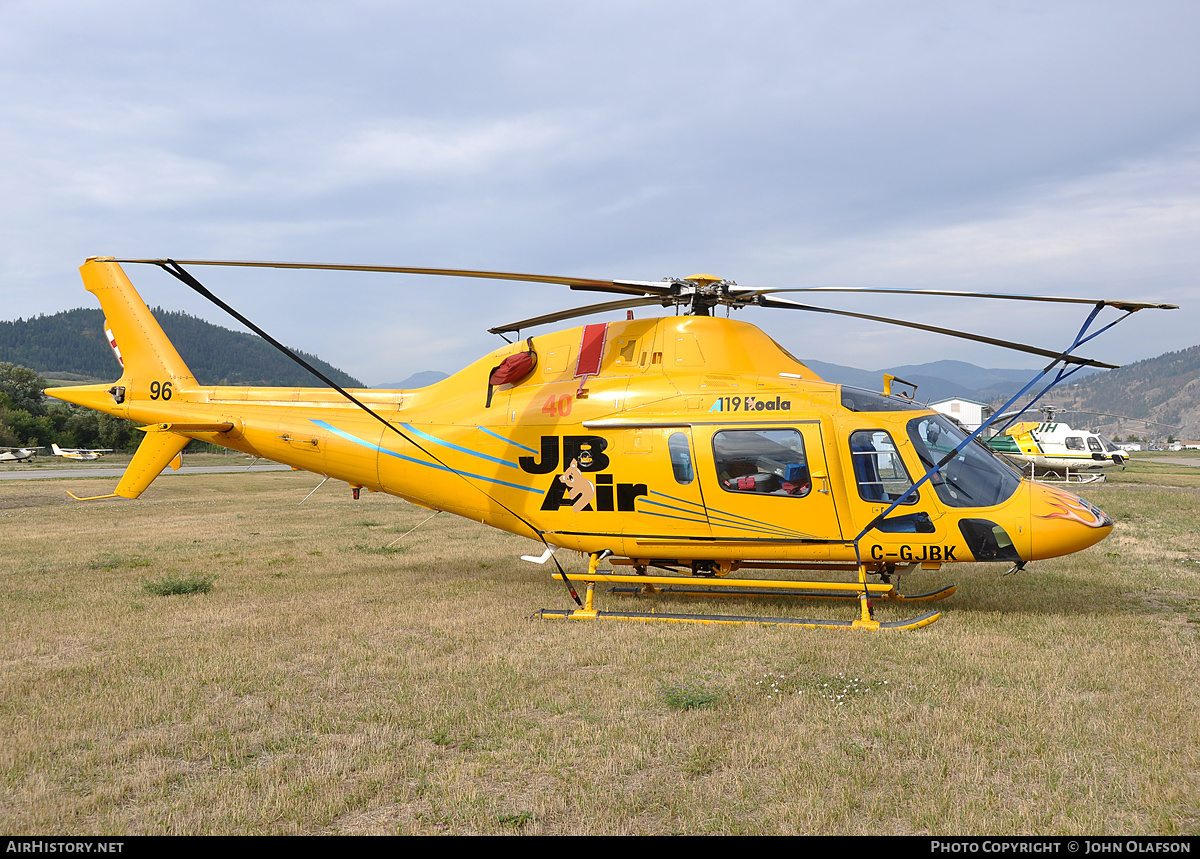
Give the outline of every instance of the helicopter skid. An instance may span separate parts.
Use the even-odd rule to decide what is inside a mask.
[[[1033,478],[1036,482],[1054,484],[1054,483],[1081,484],[1102,483],[1106,482],[1106,475],[1102,473],[1088,472],[1068,472],[1063,476],[1053,472],[1046,472]]]
[[[863,592],[864,585],[857,583],[812,582],[783,580],[737,579],[708,580],[703,584],[681,583],[681,576],[645,576],[610,574],[577,574],[570,578],[590,583],[601,582],[627,586],[610,588],[609,593],[629,595],[651,595],[659,593],[713,597],[736,596],[795,597],[823,599],[857,600]],[[865,587],[870,598],[899,602],[915,602],[939,600],[953,595],[957,586],[951,585],[929,593],[909,595],[899,593],[893,584],[868,583]],[[562,579],[557,572],[552,578]]]
[[[1030,464],[1029,469],[1029,478],[1036,482],[1051,484],[1081,484],[1102,483],[1106,482],[1106,474],[1102,471],[1077,469],[1073,471],[1068,467],[1064,468],[1057,468]]]
[[[931,624],[940,618],[941,612],[932,611],[912,619],[884,622],[853,620],[832,620],[742,616],[678,614],[634,612],[612,612],[592,610],[551,610],[543,609],[535,615],[542,619],[585,620],[633,620],[681,623],[724,624],[732,625],[751,624],[774,626],[796,626],[813,629],[917,629]]]
[[[905,595],[898,593],[894,584],[821,582],[785,580],[739,579],[706,580],[704,584],[681,582],[682,576],[644,576],[589,572],[572,576],[573,580],[586,582],[587,588],[585,605],[579,610],[543,610],[536,616],[546,619],[618,619],[697,623],[783,625],[823,628],[914,629],[934,623],[941,615],[935,611],[907,620],[880,622],[873,619],[869,601],[914,602],[939,600],[954,594],[954,585],[923,594]],[[614,584],[609,593],[649,596],[663,594],[706,597],[795,597],[866,602],[860,619],[852,621],[730,615],[669,614],[654,612],[602,612],[594,609],[594,588],[596,583]],[[561,574],[553,574],[553,578],[561,580]]]

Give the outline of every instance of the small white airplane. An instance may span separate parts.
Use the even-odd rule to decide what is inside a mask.
[[[54,455],[63,457],[67,459],[88,461],[97,459],[106,453],[113,452],[113,449],[64,449],[57,446],[57,444],[52,444],[52,451]]]
[[[44,449],[40,446],[33,447],[0,447],[0,462],[14,462],[31,461],[37,450]]]

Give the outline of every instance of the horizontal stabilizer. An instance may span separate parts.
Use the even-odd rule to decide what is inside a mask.
[[[179,456],[183,449],[191,440],[188,436],[173,432],[157,430],[154,426],[145,436],[114,493],[121,497],[136,499],[154,481],[164,468]]]
[[[1016,424],[1006,430],[1004,434],[1009,436],[1016,437],[1037,429],[1040,424],[1038,421],[1024,421]]]
[[[203,423],[162,423],[139,427],[144,432],[206,433],[206,432],[219,433],[229,432],[236,425],[231,421]]]

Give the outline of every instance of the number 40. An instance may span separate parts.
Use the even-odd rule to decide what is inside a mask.
[[[545,414],[556,414],[564,417],[570,414],[572,407],[572,395],[565,394],[557,397],[551,396],[547,399],[541,409],[541,412]]]

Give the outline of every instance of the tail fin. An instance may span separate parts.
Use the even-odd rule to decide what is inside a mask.
[[[151,381],[171,382],[173,388],[190,388],[196,385],[195,377],[174,348],[120,266],[109,258],[89,258],[80,269],[85,288],[97,297],[106,316],[106,331],[111,332],[110,339],[119,359],[124,367],[121,383],[136,390],[146,390]]]
[[[124,370],[120,379],[114,386],[90,385],[47,389],[46,395],[111,414],[123,414],[128,400],[151,399],[170,399],[176,392],[197,387],[196,379],[167,337],[119,265],[111,258],[89,258],[80,269],[85,288],[97,297],[106,316],[105,331]]]
[[[57,456],[61,456],[63,451],[58,447],[56,443],[52,443],[52,450],[53,454]]]
[[[123,369],[120,380],[110,387],[100,384],[47,389],[47,395],[106,413],[129,417],[131,402],[150,400],[166,401],[197,386],[196,380],[119,265],[111,258],[89,258],[80,269],[85,288],[97,297],[105,314],[105,332]],[[232,422],[217,423],[161,424],[140,427],[146,434],[118,486],[113,494],[77,500],[95,500],[114,497],[137,498],[169,464],[178,469],[180,453],[192,437],[172,429],[219,432],[232,428]],[[54,444],[54,453],[61,454],[60,449]]]

